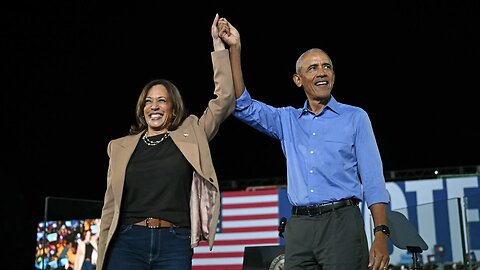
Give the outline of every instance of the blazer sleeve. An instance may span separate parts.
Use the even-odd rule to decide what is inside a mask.
[[[205,132],[209,141],[215,136],[218,131],[220,125],[233,111],[235,107],[235,97],[233,81],[229,57],[229,53],[227,49],[214,51],[211,54],[214,75],[213,76],[215,88],[214,93],[215,97],[208,102],[208,105],[199,119],[198,123]]]

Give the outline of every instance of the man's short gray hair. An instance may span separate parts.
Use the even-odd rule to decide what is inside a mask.
[[[309,49],[300,55],[301,56],[297,59],[296,64],[295,70],[297,74],[299,74],[301,70],[301,66],[306,55],[311,52],[323,52],[325,53],[322,49],[318,48],[312,48],[310,49]],[[330,60],[331,62],[331,59]],[[333,63],[332,64],[333,66]]]

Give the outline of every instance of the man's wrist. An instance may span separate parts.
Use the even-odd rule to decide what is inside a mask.
[[[390,230],[388,226],[386,225],[380,225],[376,226],[373,230],[374,236],[377,232],[381,232],[388,236],[390,236]]]

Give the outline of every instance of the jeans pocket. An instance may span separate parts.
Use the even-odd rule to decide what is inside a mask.
[[[120,234],[124,234],[131,230],[133,226],[132,224],[121,224],[118,230],[119,235]]]
[[[177,228],[171,227],[169,231],[175,238],[186,240],[184,239],[190,239],[191,235],[191,229],[189,228]]]

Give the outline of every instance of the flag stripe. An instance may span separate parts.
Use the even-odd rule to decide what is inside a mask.
[[[254,221],[248,220],[244,220],[226,221],[222,223],[223,229],[238,227],[236,228],[239,228],[252,227],[252,223],[257,227],[266,226],[274,226],[279,224],[278,220],[276,218],[274,219],[259,219]]]
[[[253,244],[269,244],[267,245],[273,244],[277,244],[278,242],[278,236],[274,237],[276,238],[262,239],[245,239],[227,240],[223,240],[215,241],[214,244],[219,246],[222,245],[242,244],[248,245]]]
[[[203,258],[211,258],[213,257],[218,258],[237,257],[242,257],[243,255],[243,251],[241,252],[216,252],[212,257],[212,254],[204,253],[195,254],[194,258],[198,259]]]
[[[279,228],[276,226],[272,226],[270,227],[255,227],[237,228],[229,228],[223,229],[223,232],[231,232],[229,233],[238,232],[242,232],[265,231],[269,231],[276,230]]]
[[[244,239],[257,239],[274,238],[278,236],[278,232],[275,230],[276,231],[266,232],[258,232],[238,233],[218,233],[216,236],[215,241],[220,240]],[[202,242],[200,243],[205,243],[207,246],[207,242]]]
[[[243,258],[241,257],[227,257],[218,259],[213,257],[211,258],[205,259],[199,258],[201,259],[192,259],[192,262],[196,265],[242,265],[243,263]]]
[[[222,196],[225,197],[249,197],[253,195],[260,197],[262,196],[260,195],[276,195],[278,194],[278,190],[273,188],[271,189],[262,190],[248,191],[233,191],[223,192]]]
[[[241,270],[243,269],[243,265],[205,265],[203,266],[194,266],[193,269],[198,270]],[[195,264],[195,261],[194,262]]]
[[[232,209],[222,210],[222,216],[247,216],[259,214],[272,213],[277,213],[278,216],[278,206],[274,207],[262,207],[248,208],[244,208]]]
[[[227,209],[246,208],[247,207],[265,207],[278,206],[278,202],[273,201],[269,202],[265,202],[259,203],[255,202],[239,204],[225,204],[223,207],[224,210]]]
[[[248,220],[267,219],[278,218],[278,214],[277,213],[273,213],[271,214],[260,214],[248,216],[223,216],[222,219],[223,222],[227,221],[242,220]]]

